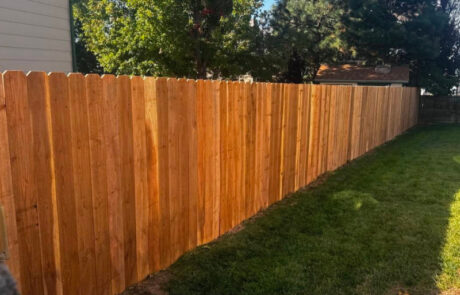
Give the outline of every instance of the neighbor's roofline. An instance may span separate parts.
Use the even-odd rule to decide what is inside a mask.
[[[344,83],[342,82],[355,83],[409,83],[409,80],[343,80],[333,79],[321,78],[317,78],[313,80],[316,82],[337,82]]]

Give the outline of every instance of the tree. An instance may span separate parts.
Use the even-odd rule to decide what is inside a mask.
[[[347,29],[345,34],[347,43],[351,45],[357,59],[365,60],[370,64],[388,63],[399,64],[410,64],[412,72],[411,84],[422,87],[435,94],[448,94],[454,85],[458,83],[459,53],[459,31],[449,10],[452,8],[449,1],[425,0],[395,1],[379,0],[349,0],[347,13],[343,17]]]
[[[76,61],[77,71],[85,74],[90,73],[96,73],[100,74],[104,72],[102,67],[97,60],[96,56],[92,52],[87,49],[86,41],[82,38],[82,34],[81,27],[82,27],[81,22],[77,20],[78,21],[74,21],[74,33]]]
[[[313,80],[322,62],[332,62],[344,55],[346,46],[341,37],[343,29],[341,21],[343,10],[341,1],[331,0],[280,0],[275,6],[268,17],[266,32],[268,56],[273,66],[272,70],[278,81],[282,81],[299,83]]]
[[[82,24],[83,33],[89,49],[93,52],[106,71],[121,74],[140,74],[166,76],[183,76],[195,78],[205,78],[208,74],[217,77],[224,75],[231,77],[248,72],[251,61],[237,65],[231,64],[244,56],[250,58],[252,45],[258,33],[251,24],[261,4],[259,0],[95,0],[90,0],[86,3],[76,7],[76,17]]]
[[[452,87],[460,84],[460,12],[459,10],[460,6],[458,2],[454,0],[441,0],[441,10],[451,17],[448,23],[443,29],[440,42],[440,55],[434,60],[428,60],[418,72],[420,76],[421,85],[426,85],[425,87],[432,93],[440,95],[450,95],[452,91]],[[429,75],[423,75],[424,72],[429,73]]]

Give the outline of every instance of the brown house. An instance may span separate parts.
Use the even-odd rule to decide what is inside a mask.
[[[315,79],[314,82],[320,84],[338,84],[361,85],[371,85],[384,86],[388,85],[395,86],[401,86],[409,83],[410,70],[408,66],[394,66],[388,65],[373,67],[368,67],[349,64],[334,66],[322,65],[319,70]]]

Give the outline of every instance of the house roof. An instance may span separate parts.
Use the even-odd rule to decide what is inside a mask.
[[[322,65],[319,70],[315,79],[315,82],[338,82],[371,83],[409,83],[409,75],[410,71],[409,66],[394,66],[372,67],[367,67],[349,64],[334,66]]]

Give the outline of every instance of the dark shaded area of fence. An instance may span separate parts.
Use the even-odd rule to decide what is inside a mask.
[[[425,124],[440,123],[452,124],[453,123],[460,123],[460,96],[443,97],[431,96],[421,96],[420,107],[420,122]]]

